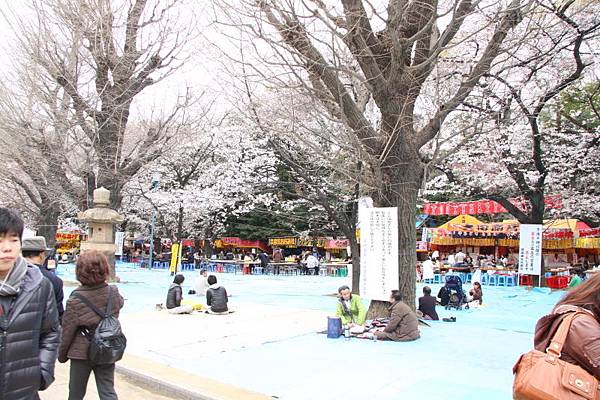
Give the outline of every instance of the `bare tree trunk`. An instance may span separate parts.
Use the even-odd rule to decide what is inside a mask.
[[[417,189],[407,185],[402,185],[399,190],[399,198],[396,203],[398,207],[398,253],[399,275],[399,289],[402,295],[403,301],[415,310],[416,305],[416,245],[415,207],[417,196]]]
[[[398,207],[398,259],[399,277],[398,288],[402,295],[403,301],[414,310],[416,306],[416,227],[415,223],[416,205],[418,190],[422,182],[423,176],[420,159],[416,153],[412,158],[402,160],[398,157],[389,156],[382,170],[385,182],[384,189],[380,193],[379,206],[386,207]],[[406,151],[398,154],[410,154],[415,152]]]
[[[206,258],[210,258],[212,256],[213,252],[213,248],[211,244],[211,240],[209,239],[204,239],[204,255]]]
[[[177,238],[180,242],[183,238],[183,226],[184,210],[183,206],[180,204],[178,211],[178,217],[177,234]]]
[[[46,241],[48,247],[54,247],[56,241],[55,238],[58,226],[58,219],[61,211],[55,209],[51,207],[46,207],[40,211],[39,215],[37,234],[44,237]]]

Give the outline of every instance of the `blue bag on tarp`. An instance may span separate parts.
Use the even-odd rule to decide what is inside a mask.
[[[338,338],[341,336],[342,332],[342,325],[341,318],[336,316],[337,317],[328,317],[327,330],[327,337],[330,338]]]

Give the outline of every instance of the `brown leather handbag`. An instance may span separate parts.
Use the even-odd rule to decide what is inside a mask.
[[[600,389],[598,381],[595,377],[580,367],[560,359],[563,346],[572,322],[582,312],[573,312],[564,318],[545,353],[534,349],[522,355],[513,368],[514,377],[513,390],[513,399],[522,400],[600,400]]]

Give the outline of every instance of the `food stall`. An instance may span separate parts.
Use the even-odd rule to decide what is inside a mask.
[[[269,245],[259,240],[248,240],[242,239],[238,237],[223,237],[215,240],[215,249],[218,251],[230,251],[236,254],[244,253],[249,251],[254,254],[259,250],[269,253],[271,252]]]
[[[55,242],[56,252],[59,257],[59,262],[71,262],[80,251],[80,242],[86,240],[87,236],[81,229],[59,229],[55,235]]]

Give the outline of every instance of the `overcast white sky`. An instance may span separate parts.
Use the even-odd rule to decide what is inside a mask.
[[[195,39],[186,47],[189,54],[189,59],[183,67],[173,75],[158,84],[151,86],[142,93],[133,106],[133,113],[138,114],[142,110],[149,110],[154,107],[167,109],[177,101],[177,96],[185,94],[186,87],[190,87],[197,93],[207,90],[213,98],[222,90],[221,83],[217,77],[217,73],[220,67],[218,56],[203,36],[207,36],[215,41],[215,33],[208,27],[212,19],[212,12],[210,8],[206,9],[207,2],[194,0],[185,0],[181,10],[183,19],[187,19],[186,24],[193,18],[198,31],[195,35]],[[12,49],[16,44],[14,30],[16,18],[27,18],[30,13],[27,6],[28,0],[0,0],[0,79],[11,82],[9,76],[13,64]]]

